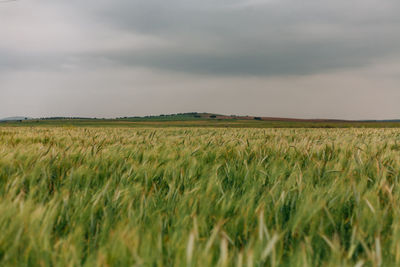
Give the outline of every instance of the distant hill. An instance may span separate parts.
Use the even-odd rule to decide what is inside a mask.
[[[270,117],[234,115],[228,115],[209,113],[204,112],[200,113],[196,112],[190,112],[188,113],[166,114],[145,116],[127,117],[121,117],[116,119],[121,120],[145,120],[178,121],[182,120],[205,119],[232,120],[250,120],[267,121],[274,122],[272,121],[285,122],[322,122],[320,123],[329,122],[385,122],[400,122],[400,120],[351,120],[329,119],[306,119],[292,118],[274,117]]]
[[[276,123],[297,124],[305,124],[309,123],[314,124],[333,124],[337,125],[344,124],[356,124],[354,123],[372,125],[375,123],[400,123],[400,120],[351,120],[329,119],[304,119],[294,118],[272,117],[253,116],[243,115],[227,115],[203,112],[189,112],[187,113],[166,114],[143,116],[128,116],[115,118],[111,119],[101,118],[75,117],[54,117],[34,118],[18,116],[0,119],[0,122],[12,124],[14,122],[35,123],[36,126],[38,122],[52,124],[57,123],[61,124],[66,123],[130,123],[136,122],[137,123],[165,123],[192,122],[223,123],[236,123],[254,124],[267,123],[272,124]]]
[[[3,121],[22,121],[31,119],[28,117],[24,117],[18,116],[16,117],[9,117],[1,119],[0,118],[0,122]]]

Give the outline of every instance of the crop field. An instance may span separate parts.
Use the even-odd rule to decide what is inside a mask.
[[[201,128],[286,128],[400,128],[400,121],[311,121],[284,121],[286,120],[267,121],[235,119],[203,119],[174,117],[167,119],[156,118],[120,119],[53,119],[49,120],[43,119],[35,120],[35,119],[18,122],[16,121],[0,122],[0,127],[86,127],[105,128],[109,127],[116,128],[192,128],[196,127]]]
[[[358,266],[400,266],[400,129],[260,129],[172,128],[0,127],[0,266]]]

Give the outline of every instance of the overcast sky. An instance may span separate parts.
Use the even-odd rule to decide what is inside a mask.
[[[308,118],[379,119],[400,118],[400,0],[146,0],[18,0],[0,3],[0,117],[17,116],[77,116],[110,117],[198,111],[232,114]]]

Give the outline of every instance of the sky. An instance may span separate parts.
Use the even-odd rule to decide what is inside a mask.
[[[0,118],[12,116],[46,117],[51,116],[112,117],[191,112],[205,112],[226,114],[305,118],[370,119],[400,119],[400,1],[395,0],[147,0],[18,0],[14,1],[0,1]]]

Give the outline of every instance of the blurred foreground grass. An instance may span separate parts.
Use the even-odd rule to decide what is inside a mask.
[[[0,266],[273,266],[400,266],[400,193],[399,189],[400,161],[400,129],[200,129],[176,128],[164,129],[71,128],[2,128],[0,133]]]

